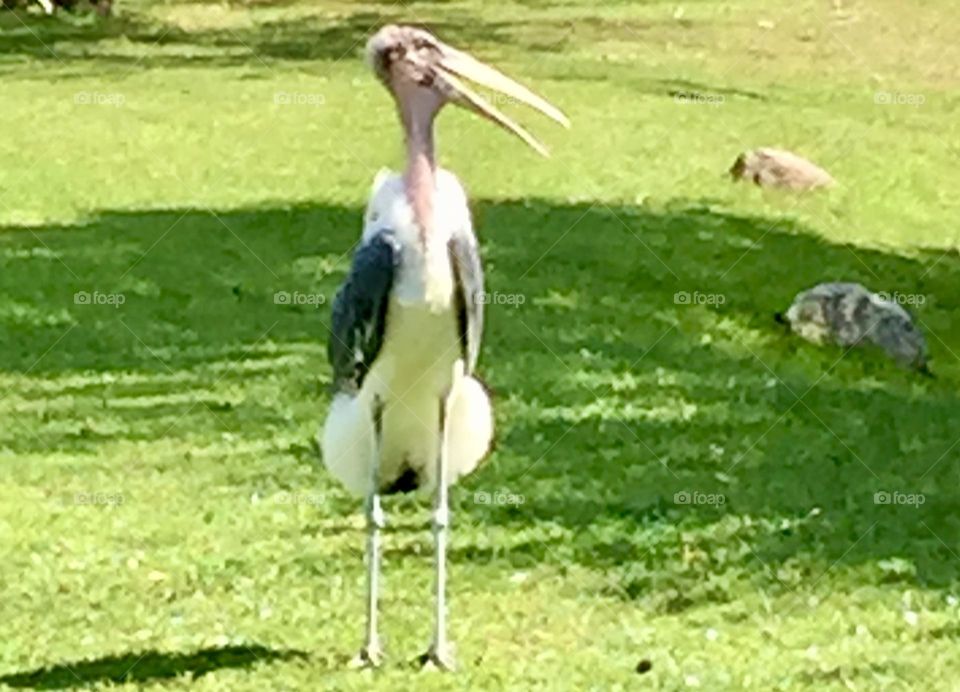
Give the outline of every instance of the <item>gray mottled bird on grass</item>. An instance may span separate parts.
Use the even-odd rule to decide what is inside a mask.
[[[483,270],[464,190],[455,175],[437,166],[433,121],[446,104],[459,105],[500,126],[543,154],[546,150],[535,138],[465,84],[468,79],[568,125],[567,119],[559,110],[500,72],[447,45],[423,29],[389,25],[374,35],[367,45],[368,60],[379,80],[393,96],[406,139],[406,167],[402,173],[381,172],[376,179],[366,212],[362,237],[349,273],[334,302],[328,354],[333,372],[334,395],[320,438],[323,460],[329,471],[353,493],[366,497],[368,590],[366,641],[354,663],[363,666],[377,666],[382,654],[378,625],[380,532],[384,525],[380,494],[424,490],[435,492],[433,529],[436,547],[435,624],[433,641],[422,661],[445,670],[454,665],[446,632],[446,551],[449,517],[447,487],[458,478],[472,471],[489,451],[493,425],[490,400],[475,375],[483,324]]]
[[[880,348],[900,365],[929,375],[926,339],[915,325],[909,313],[898,304],[856,283],[837,283],[820,284],[797,295],[787,312],[776,316],[778,320],[789,325],[792,331],[806,340],[817,344],[834,343],[844,348],[871,344]]]

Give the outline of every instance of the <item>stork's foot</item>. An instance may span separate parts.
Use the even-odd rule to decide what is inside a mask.
[[[382,664],[384,657],[383,650],[378,642],[363,647],[359,653],[350,661],[349,666],[355,669],[363,669],[378,668]]]
[[[419,662],[423,670],[436,670],[448,672],[454,672],[456,667],[450,646],[439,648],[432,644],[428,651],[419,657]]]

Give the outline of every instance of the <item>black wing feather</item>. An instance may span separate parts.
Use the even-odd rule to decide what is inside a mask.
[[[385,332],[389,298],[401,253],[400,246],[393,232],[384,229],[356,250],[348,277],[337,293],[333,306],[331,337],[328,343],[328,358],[333,371],[333,389],[337,392],[351,392],[359,390],[382,346]]]
[[[485,298],[483,269],[476,241],[470,232],[466,230],[454,233],[449,243],[448,248],[455,281],[455,297],[463,358],[465,362],[465,370],[468,375],[474,371],[479,355],[483,327]]]

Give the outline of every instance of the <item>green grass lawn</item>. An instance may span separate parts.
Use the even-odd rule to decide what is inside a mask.
[[[378,2],[120,3],[115,18],[0,12],[0,554],[0,688],[98,687],[245,690],[457,689],[960,690],[960,293],[960,44],[953,0],[701,0],[697,2]],[[533,85],[571,115],[572,131],[536,127],[555,154],[545,162],[469,114],[446,112],[440,122],[440,156],[470,191],[492,291],[516,300],[492,307],[480,370],[495,392],[499,441],[489,463],[452,493],[451,624],[461,670],[454,676],[421,673],[410,663],[429,641],[432,545],[427,502],[389,500],[383,614],[389,664],[374,673],[344,669],[361,642],[364,592],[361,509],[323,473],[313,439],[326,411],[328,306],[276,304],[278,291],[330,301],[349,263],[369,185],[380,166],[401,166],[402,144],[390,101],[360,60],[365,37],[387,21],[419,22]],[[873,353],[813,347],[786,335],[772,319],[799,290],[831,279],[923,299],[913,310],[929,337],[935,381],[901,371]],[[724,174],[741,150],[764,145],[792,148],[828,168],[841,184],[827,193],[796,198],[731,184]],[[877,504],[877,491],[920,497],[922,504]],[[523,504],[482,504],[476,493],[522,495]],[[682,291],[711,302],[677,302]]]

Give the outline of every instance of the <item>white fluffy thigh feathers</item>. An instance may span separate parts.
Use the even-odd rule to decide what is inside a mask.
[[[335,395],[319,438],[324,463],[332,475],[339,480],[350,493],[359,497],[370,491],[374,456],[374,429],[371,414],[373,398],[362,390],[357,397],[342,393]],[[493,415],[491,403],[483,386],[474,378],[463,374],[463,363],[460,359],[455,366],[454,380],[448,400],[448,471],[450,484],[472,472],[489,451],[493,435]],[[420,487],[421,491],[432,491],[435,486],[435,464],[429,463],[424,466]],[[424,434],[424,430],[410,430],[412,434]]]

